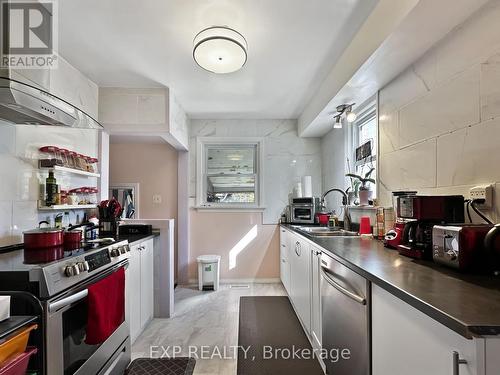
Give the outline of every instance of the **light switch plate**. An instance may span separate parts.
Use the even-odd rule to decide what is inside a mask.
[[[162,200],[162,196],[158,194],[154,194],[153,197],[153,203],[156,204],[161,204]]]

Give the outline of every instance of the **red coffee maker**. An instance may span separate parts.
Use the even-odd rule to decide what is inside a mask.
[[[405,227],[408,225],[409,220],[401,218],[397,215],[398,209],[397,205],[399,197],[409,196],[413,196],[418,193],[415,191],[397,191],[392,193],[393,195],[392,199],[393,209],[396,216],[394,227],[385,234],[384,239],[384,246],[390,248],[394,249],[398,249],[398,246],[402,244],[405,231]]]

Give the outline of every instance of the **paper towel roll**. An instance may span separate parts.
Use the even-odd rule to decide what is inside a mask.
[[[301,182],[297,183],[295,188],[294,190],[294,194],[296,198],[300,198],[303,197],[302,186]]]
[[[310,176],[303,176],[302,179],[302,192],[304,197],[312,197],[312,177]]]

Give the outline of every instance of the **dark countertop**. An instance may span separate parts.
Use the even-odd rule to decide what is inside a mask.
[[[306,238],[325,250],[338,261],[417,309],[461,335],[467,338],[488,335],[500,335],[500,277],[484,275],[464,274],[449,268],[443,267],[430,261],[421,261],[402,256],[395,250],[385,248],[382,242],[370,238],[350,237],[316,237],[300,232],[288,225],[282,225],[286,228]]]
[[[160,235],[160,232],[157,230],[153,230],[153,233],[148,235],[144,234],[124,235],[119,235],[115,238],[117,242],[118,241],[128,240],[129,244],[132,245],[137,242],[144,241],[156,237]]]

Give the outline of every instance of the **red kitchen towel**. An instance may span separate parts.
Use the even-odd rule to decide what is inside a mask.
[[[125,269],[122,267],[111,275],[92,285],[88,289],[88,312],[86,336],[85,342],[90,345],[95,345],[103,342],[124,322],[125,308]]]

